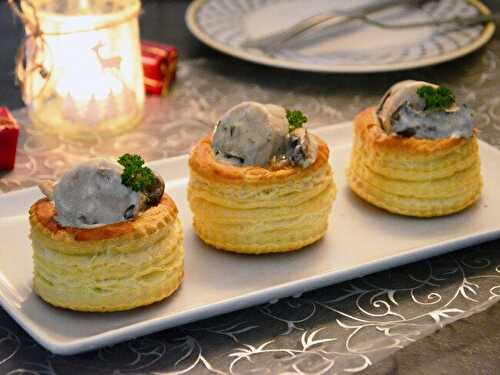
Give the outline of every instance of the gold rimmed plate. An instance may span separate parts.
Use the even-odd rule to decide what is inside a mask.
[[[333,8],[341,13],[372,3],[376,0],[310,0],[306,2],[299,0],[195,0],[190,6],[186,14],[186,23],[193,34],[201,41],[211,47],[234,57],[260,64],[289,69],[318,72],[348,73],[378,72],[403,70],[433,65],[452,60],[475,51],[489,41],[494,34],[495,26],[492,22],[459,29],[449,24],[397,30],[380,28],[358,21],[354,21],[330,32],[326,31],[298,44],[270,53],[258,49],[241,47],[244,41],[266,36],[287,28],[303,19]],[[489,9],[477,0],[441,0],[427,3],[420,8],[396,7],[372,15],[379,22],[401,24],[470,16],[490,13]]]

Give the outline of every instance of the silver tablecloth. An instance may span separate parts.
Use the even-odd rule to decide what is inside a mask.
[[[0,373],[52,374],[71,372],[81,374],[177,374],[188,373],[308,373],[356,373],[386,357],[395,351],[452,322],[488,308],[500,299],[500,240],[489,243],[290,298],[162,332],[87,354],[70,357],[55,356],[39,347],[2,311],[0,315]],[[434,81],[452,88],[475,111],[480,138],[500,148],[500,96],[497,88],[500,81],[500,42],[497,38],[480,52],[454,63],[416,71],[377,75],[309,75],[304,73],[261,70],[250,64],[235,64],[234,70],[222,70],[215,62],[201,59],[186,61],[181,65],[177,82],[171,95],[166,98],[148,98],[147,115],[143,124],[132,132],[110,139],[96,137],[86,142],[69,142],[43,133],[30,126],[24,110],[14,113],[23,126],[15,171],[1,175],[0,190],[7,191],[36,184],[40,179],[55,179],[71,165],[94,156],[116,157],[124,152],[141,153],[148,161],[186,153],[199,138],[208,132],[221,114],[231,106],[245,100],[277,103],[307,112],[313,126],[323,126],[351,119],[361,108],[375,103],[386,88],[395,81],[410,78]]]

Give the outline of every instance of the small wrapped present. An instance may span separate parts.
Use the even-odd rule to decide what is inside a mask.
[[[10,170],[14,168],[17,145],[20,129],[15,119],[6,107],[0,107],[0,170]]]
[[[174,46],[148,41],[142,41],[141,44],[142,60],[144,75],[144,81],[146,93],[153,95],[166,95],[175,79],[178,57],[178,50]]]

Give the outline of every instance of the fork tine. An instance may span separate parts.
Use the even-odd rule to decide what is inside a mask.
[[[333,21],[333,25],[339,25],[381,10],[400,5],[419,5],[423,3],[437,0],[388,0],[381,2],[377,2],[341,15],[337,10],[329,10],[309,17],[299,22],[288,29],[263,37],[244,41],[241,46],[245,48],[257,48],[274,49],[275,47],[286,43],[300,35],[327,21],[337,18],[338,19]]]
[[[470,26],[481,23],[490,22],[498,22],[499,15],[494,16],[490,15],[481,14],[476,16],[464,17],[455,17],[443,20],[433,20],[429,21],[417,22],[405,24],[389,24],[374,20],[367,17],[361,17],[362,20],[370,25],[386,29],[399,29],[416,28],[428,26],[435,26],[447,24],[455,24],[460,27],[465,27]]]
[[[301,21],[294,25],[290,28],[284,31],[260,38],[244,41],[242,44],[243,47],[250,48],[254,48],[262,46],[270,47],[270,46],[278,44],[282,42],[293,38],[298,35],[331,18],[338,14],[334,10],[330,10],[307,18]]]

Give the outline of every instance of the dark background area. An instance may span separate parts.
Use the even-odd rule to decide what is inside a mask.
[[[172,44],[180,50],[180,60],[201,57],[217,60],[221,66],[234,64],[251,66],[251,70],[273,70],[278,74],[288,75],[290,72],[244,62],[218,52],[204,45],[191,35],[184,21],[185,11],[189,4],[190,0],[143,0],[143,13],[140,18],[141,38]],[[0,6],[0,105],[15,109],[23,106],[19,90],[15,85],[14,62],[17,50],[23,36],[22,24],[9,10],[6,0],[2,0]],[[482,0],[494,11],[500,11],[500,0]],[[443,64],[450,66],[459,66],[467,57]],[[304,73],[303,75],[317,76],[317,73]],[[345,76],[343,73],[336,76]]]

